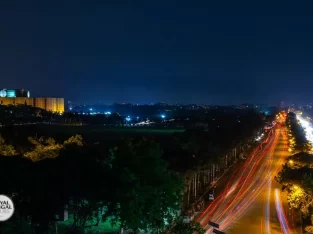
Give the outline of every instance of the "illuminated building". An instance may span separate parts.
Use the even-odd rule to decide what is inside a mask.
[[[25,97],[29,98],[30,96],[30,92],[26,90],[22,89],[3,89],[1,90],[0,91],[0,97],[4,98],[5,97],[10,98],[21,97]]]
[[[30,97],[30,92],[23,89],[3,89],[1,90],[0,91],[0,105],[27,105],[43,109],[47,111],[62,113],[64,112],[64,98],[60,98],[38,97],[36,98]]]

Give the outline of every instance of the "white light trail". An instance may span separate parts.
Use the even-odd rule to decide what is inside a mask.
[[[300,124],[303,128],[305,131],[305,135],[307,140],[313,145],[313,128],[310,122],[303,118],[299,115],[297,114],[296,116]]]
[[[279,189],[275,189],[275,204],[278,217],[281,227],[282,231],[284,234],[288,234],[292,233],[288,225],[288,221],[285,215],[281,200],[280,193]]]

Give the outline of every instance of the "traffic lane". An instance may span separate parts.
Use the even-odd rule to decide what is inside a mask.
[[[227,185],[232,179],[233,179],[234,175],[240,171],[245,165],[249,159],[250,158],[255,155],[262,152],[263,151],[267,149],[262,149],[263,146],[264,148],[264,143],[262,143],[249,153],[249,156],[246,160],[238,159],[238,162],[228,169],[228,170],[225,174],[216,184],[214,190],[214,195],[216,196],[222,193],[225,189],[225,184],[227,188]],[[211,202],[209,199],[210,192],[208,191],[203,197],[204,201],[208,206]],[[271,135],[271,134],[269,134],[265,140],[266,143]]]
[[[202,197],[205,203],[204,207],[205,207],[211,203],[210,198],[210,191],[214,190],[214,194],[215,196],[219,194],[225,190],[225,186],[230,180],[233,176],[235,171],[236,172],[239,171],[240,167],[241,169],[247,161],[249,159],[242,160],[243,159],[238,159],[238,161],[229,168],[227,172],[223,175],[211,189],[209,189],[207,193]],[[271,130],[264,138],[265,140],[252,150],[248,153],[249,157],[247,158],[250,158],[251,155],[258,153],[258,151],[261,151],[265,141],[266,143],[271,136],[272,132]]]
[[[236,206],[240,200],[241,200],[243,195],[239,193],[242,193],[240,192],[244,191],[243,187],[239,186],[240,190],[233,194],[236,196],[235,198],[239,196],[239,199],[235,200],[237,199],[232,198],[232,200],[230,203],[226,203],[226,208],[224,207],[223,209],[223,205],[222,203],[221,208],[219,209],[223,211],[215,213],[219,214],[221,213],[221,215],[213,217],[214,218],[216,218],[219,222],[220,220],[220,219],[226,212],[227,211],[228,213],[230,208],[232,212],[233,210],[234,212],[234,206]],[[251,177],[250,177],[242,178],[244,179],[242,180],[246,182],[242,185],[245,185],[247,181],[245,181],[249,178],[249,180],[254,181],[254,175],[253,172]],[[243,204],[239,210],[240,205],[237,209],[238,211],[235,210],[237,213],[243,210],[244,209],[242,208],[247,206],[247,204]],[[250,168],[250,174],[253,170],[255,173],[255,168],[256,163],[255,162],[252,164],[252,168]],[[262,152],[264,154],[268,151],[268,147],[264,147],[264,151],[263,149]],[[251,187],[253,184],[248,187],[251,191],[255,191]],[[225,204],[226,199],[222,199],[223,202]],[[264,156],[264,155],[261,155],[261,159]],[[235,215],[238,216],[238,214]],[[256,182],[258,182],[257,180]],[[249,183],[251,183],[250,181]]]
[[[272,179],[272,175],[271,172],[277,170],[271,167],[273,160],[273,156],[274,150],[276,146],[278,138],[274,138],[276,139],[275,143],[271,146],[271,150],[264,159],[259,165],[259,169],[257,170],[257,174],[253,175],[256,179],[251,186],[246,185],[246,189],[238,199],[237,202],[232,205],[239,205],[238,211],[234,210],[234,213],[230,213],[224,221],[225,225],[222,225],[222,228],[227,229],[232,226],[235,220],[240,220],[240,218],[248,212],[258,199],[260,197],[264,197],[264,192],[268,189],[269,183]],[[258,225],[258,221],[255,226],[256,228]]]
[[[226,231],[242,216],[251,205],[262,189],[260,187],[264,187],[264,183],[258,181],[254,181],[256,182],[250,184],[248,183],[244,184],[243,187],[238,187],[239,191],[237,191],[228,199],[224,199],[225,202],[222,203],[219,208],[211,218],[215,222],[220,224],[220,230]],[[210,227],[208,231],[210,233]]]
[[[211,190],[212,191],[214,191],[214,194],[215,200],[218,195],[220,195],[225,189],[225,187],[233,177],[243,166],[246,162],[246,160],[238,159],[236,163],[232,165],[222,177],[213,185],[211,187],[205,194],[202,198],[204,202],[203,208],[201,209],[195,217],[195,220],[197,220],[212,202],[210,199]],[[250,152],[251,155],[256,149],[257,151],[258,147],[257,146],[255,149]]]
[[[273,199],[272,203],[273,205],[273,209],[276,213],[275,221],[281,226],[283,232],[286,228],[286,225],[289,233],[301,233],[301,225],[300,216],[298,216],[293,212],[289,208],[287,197],[287,192],[281,192],[281,185],[273,179],[273,192],[278,193],[273,195]],[[273,162],[277,168],[275,177],[281,169],[283,165],[286,161],[286,158],[291,155],[288,151],[289,145],[287,133],[287,130],[284,126],[283,131],[283,136],[275,151],[275,157],[280,159]],[[277,216],[279,211],[281,217]],[[271,223],[274,225],[274,222]]]
[[[224,203],[226,205],[221,205],[218,211],[213,215],[212,219],[216,220],[220,225],[221,230],[226,230],[233,225],[233,223],[241,218],[251,206],[255,199],[259,196],[261,192],[265,190],[266,183],[268,176],[268,172],[269,168],[268,163],[264,166],[257,168],[258,165],[255,162],[253,166],[249,172],[250,175],[246,178],[242,186],[238,186],[237,191],[234,192],[232,197],[230,198],[230,202]]]
[[[216,198],[217,199],[213,202],[211,204],[207,209],[208,210],[204,215],[203,213],[201,221],[202,225],[206,226],[206,224],[214,212],[216,212],[216,207],[221,205],[222,206],[229,203],[226,202],[230,199],[225,199],[226,194],[228,196],[228,192],[232,190],[228,190],[238,182],[244,173],[243,174],[242,172],[240,177],[238,177],[238,172],[236,173],[235,171],[234,176],[235,174],[234,180],[229,182],[224,190],[220,196]],[[252,156],[248,158],[246,163],[245,163],[243,168],[239,168],[238,167],[239,171],[243,171],[251,169],[252,165],[254,168],[255,163],[253,160],[257,158],[262,153],[266,152],[268,149],[268,147],[261,147],[256,150]]]
[[[213,201],[208,202],[208,205],[203,213],[198,217],[197,221],[200,221],[201,218],[206,215],[209,215],[208,212],[212,212],[212,211],[215,207],[222,199],[225,195],[225,191],[235,183],[235,180],[239,179],[237,177],[237,176],[241,170],[242,171],[245,167],[246,162],[244,161],[243,161],[241,166],[233,169],[236,169],[231,172],[228,177],[223,178],[223,183],[219,183],[215,190],[215,200]],[[209,195],[207,195],[207,199],[209,199]]]
[[[277,215],[276,206],[274,206],[280,202],[276,202],[274,194],[275,188],[273,188],[272,183],[275,183],[274,177],[280,169],[284,161],[284,155],[276,153],[287,149],[284,144],[284,137],[280,137],[273,154],[272,159],[269,163],[271,164],[271,173],[268,182],[260,196],[257,197],[253,203],[253,209],[249,209],[247,214],[234,223],[227,233],[235,234],[244,233],[270,233],[275,234],[287,232],[292,234],[292,230],[285,220],[284,223],[285,228],[281,230],[281,226]],[[281,214],[281,209],[279,209]],[[283,215],[280,216],[283,217]]]
[[[260,148],[256,149],[252,155],[248,158],[243,167],[240,167],[236,169],[232,176],[233,177],[235,176],[233,175],[238,175],[238,172],[236,171],[244,171],[244,168],[248,169],[249,163],[253,162],[252,161],[255,157],[257,155],[261,152],[262,152],[267,149],[265,147],[263,150],[261,146]],[[222,199],[224,195],[225,197],[225,191],[229,189],[230,187],[234,182],[235,181],[228,181],[228,184],[226,186],[226,190],[224,186],[223,190],[224,194],[221,195],[223,196],[219,196],[213,203],[219,203]],[[215,207],[208,207],[211,208],[214,210]],[[208,215],[210,215],[209,213]]]
[[[216,183],[214,187],[209,190],[204,196],[203,198],[206,204],[212,203],[211,202],[209,199],[210,192],[213,191],[215,197],[222,193],[224,191],[225,187],[226,184],[230,181],[234,174],[235,171],[236,173],[239,169],[237,168],[241,168],[245,162],[244,160],[240,160],[226,172],[222,178]]]

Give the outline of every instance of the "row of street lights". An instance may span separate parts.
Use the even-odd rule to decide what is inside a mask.
[[[125,118],[126,122],[129,122],[133,119],[129,116],[128,116]],[[166,116],[163,114],[161,115],[160,116],[162,120],[166,119]],[[137,116],[136,118],[137,122],[139,120],[139,116]]]

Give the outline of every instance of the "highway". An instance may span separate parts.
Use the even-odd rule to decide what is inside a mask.
[[[243,165],[235,169],[224,189],[196,220],[207,230],[206,233],[213,233],[213,227],[208,225],[209,221],[219,224],[219,230],[224,232],[233,234],[246,233],[270,233],[274,234],[279,233],[297,233],[293,225],[295,219],[294,214],[289,214],[285,195],[281,192],[280,185],[274,181],[274,176],[277,174],[288,155],[288,142],[286,129],[281,126],[271,130],[271,131],[261,144],[254,150]]]

